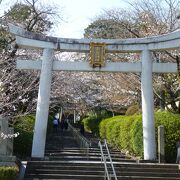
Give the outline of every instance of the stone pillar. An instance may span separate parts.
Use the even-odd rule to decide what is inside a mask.
[[[179,140],[176,144],[177,148],[177,156],[176,163],[179,163],[180,165],[180,142]]]
[[[4,137],[8,135],[8,120],[4,119],[5,118],[0,117],[0,136],[1,134],[0,141],[0,156],[4,155],[2,156],[8,155],[7,152],[7,150],[8,138],[6,138]],[[3,136],[2,134],[3,132]]]
[[[59,111],[59,120],[61,123],[62,119],[63,111],[62,106]]]
[[[160,125],[162,126],[158,126],[158,159],[159,163],[164,163],[165,161],[165,146],[164,131],[164,126]]]
[[[76,111],[74,109],[74,123],[76,123]]]
[[[148,50],[146,49],[142,51],[142,57],[141,55],[142,61],[141,59],[142,63],[141,84],[142,102],[142,107],[143,127],[143,136],[144,154],[144,160],[155,160],[156,158],[156,153],[155,134],[154,115],[153,93],[152,76],[152,63],[151,52]]]
[[[44,49],[43,53],[43,57],[41,70],[40,81],[38,96],[37,106],[36,113],[36,118],[34,132],[32,150],[32,157],[41,158],[45,157],[44,156],[44,153],[46,138],[47,125],[49,109],[49,103],[51,86],[52,74],[52,69],[53,59],[52,61],[53,50],[51,49]]]

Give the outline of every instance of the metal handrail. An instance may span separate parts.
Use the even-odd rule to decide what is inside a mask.
[[[101,162],[103,159],[105,170],[105,174],[108,180],[110,180],[110,178],[107,166],[106,157],[104,155],[101,142],[99,141],[98,145],[99,145],[101,153]]]
[[[77,142],[81,143],[80,144],[80,148],[86,148],[87,149],[86,153],[88,156],[89,150],[89,149],[91,146],[91,141],[90,141],[81,135],[77,129],[73,127],[70,123],[68,123],[69,127],[71,130],[74,136],[77,140]]]
[[[115,180],[117,180],[117,177],[114,167],[111,156],[109,150],[109,148],[108,148],[106,140],[104,140],[104,144],[106,148],[110,162],[113,172]]]

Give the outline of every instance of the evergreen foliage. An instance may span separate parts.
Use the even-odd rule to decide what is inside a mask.
[[[19,157],[21,158],[30,157],[32,148],[33,134],[34,125],[35,121],[35,115],[29,115],[21,117],[20,117],[16,119],[16,121],[14,125],[14,130],[15,132],[19,132],[19,136],[16,138],[14,138],[14,154]],[[48,126],[47,124],[48,130],[49,131],[51,131],[52,127],[52,122],[53,116],[49,116],[48,121]]]
[[[27,116],[19,117],[14,125],[14,130],[15,132],[19,132],[19,136],[18,137],[14,139],[14,154],[21,157],[26,156],[30,156],[32,147],[33,131],[35,119],[35,115],[29,115]]]
[[[17,180],[18,178],[18,168],[16,167],[0,167],[0,179],[3,180]]]
[[[99,129],[100,137],[103,139],[107,139],[108,143],[122,150],[125,150],[137,156],[143,157],[143,138],[142,119],[142,115],[135,115],[133,116],[117,116],[110,118],[104,120],[100,122]],[[179,141],[180,137],[180,115],[178,114],[174,114],[167,112],[156,112],[155,115],[156,141],[157,140],[157,136],[158,126],[162,124],[165,128],[165,157],[167,162],[175,162],[177,153],[176,152],[176,142]]]

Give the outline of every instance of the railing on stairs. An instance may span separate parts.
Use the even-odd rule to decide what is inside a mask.
[[[101,159],[104,163],[105,171],[105,177],[109,180],[110,180],[110,176],[108,170],[106,161],[106,157],[104,155],[103,150],[103,146],[99,140],[98,146],[99,144],[101,155]]]
[[[109,148],[108,148],[106,140],[104,140],[104,144],[103,146],[100,140],[98,144],[99,145],[101,153],[101,159],[104,163],[105,171],[105,177],[108,179],[106,180],[111,180],[111,177],[114,177],[115,180],[117,180],[117,177],[114,167],[111,156],[109,150]],[[105,147],[105,149],[107,152],[107,153],[109,160],[112,170],[112,173],[114,174],[110,174],[108,170],[107,162],[107,158],[103,151],[103,147]]]
[[[76,139],[79,144],[81,149],[83,149],[87,156],[88,156],[89,152],[89,148],[91,147],[91,142],[80,134],[78,130],[75,128],[69,123],[68,122],[68,126],[70,130],[71,130],[73,134],[75,139]]]

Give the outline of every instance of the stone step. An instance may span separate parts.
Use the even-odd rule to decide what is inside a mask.
[[[114,163],[114,166],[117,167],[122,168],[120,167],[131,168],[151,168],[168,169],[173,169],[180,170],[180,168],[178,164],[164,164],[148,163],[138,163],[132,162],[126,163],[121,162],[119,163]],[[97,163],[86,161],[88,162],[84,161],[80,162],[74,161],[59,161],[39,160],[41,161],[36,160],[34,161],[28,161],[28,166],[29,164],[38,165],[61,165],[66,166],[70,165],[75,166],[73,165],[80,166],[85,166],[83,165],[94,166],[96,164],[101,164],[101,162],[95,162]]]
[[[160,176],[169,177],[180,177],[180,171],[178,167],[178,165],[167,165],[147,164],[127,163],[123,163],[121,164],[114,164],[114,165],[117,175],[121,175],[126,176],[132,174],[132,176],[139,176],[141,175],[155,177],[162,177]],[[35,170],[40,169],[44,171],[50,171],[62,169],[67,171],[71,170],[71,172],[74,171],[82,172],[85,171],[104,171],[104,169],[103,164],[99,163],[89,163],[91,162],[83,163],[74,163],[70,162],[70,163],[66,162],[46,161],[38,162],[34,161],[36,162],[28,162],[27,171],[27,172]]]
[[[123,177],[119,176],[118,179],[121,180],[179,180],[179,178],[177,178],[171,177],[173,178],[167,177],[168,178],[164,177],[159,177],[155,178],[147,177],[136,177],[138,176],[134,177],[136,176],[132,177],[127,177],[129,176]],[[56,180],[60,180],[58,179],[64,180],[74,180],[73,176],[72,179],[69,177],[69,179],[66,177],[63,178],[63,177],[59,178],[55,179],[57,178],[52,178],[50,179]],[[101,177],[93,177],[93,180],[104,180],[104,176],[103,178]],[[25,180],[31,180],[34,178],[25,178]],[[84,178],[80,179],[79,177],[79,180],[86,180],[89,178]],[[48,178],[43,178],[43,180],[49,180],[50,178],[46,179]],[[112,180],[114,179],[113,177]],[[35,178],[34,180],[36,180]]]
[[[40,179],[58,179],[73,179],[86,180],[86,179],[90,180],[94,180],[99,179],[104,180],[104,175],[83,175],[79,174],[75,175],[76,174],[71,175],[67,174],[37,174],[30,174],[23,179],[27,180],[30,179],[34,179],[34,180],[39,178]],[[139,179],[146,180],[180,180],[180,177],[167,177],[161,176],[157,177],[145,176],[133,176],[128,175],[124,176],[118,176],[116,177],[120,180],[141,180]],[[114,178],[112,177],[111,179],[113,180]]]
[[[23,179],[26,180],[32,179],[30,180],[34,179],[32,180],[39,179],[37,180],[42,179],[54,179],[52,180],[57,179],[71,179],[75,180],[73,179],[86,180],[103,180],[104,178],[104,176],[92,175],[76,175],[60,174],[55,174],[51,175],[47,174],[37,174],[39,175],[34,174],[30,174]]]
[[[118,176],[116,177],[120,180],[180,180],[180,178],[172,177],[154,177],[148,176],[150,177],[142,176]]]
[[[91,153],[85,152],[81,153],[83,152],[79,153],[72,153],[64,152],[62,153],[53,153],[45,154],[45,157],[49,158],[54,157],[58,157],[56,158],[60,157],[58,158],[65,157],[87,157],[85,158],[90,157],[99,159],[101,158],[101,154]],[[123,159],[121,158],[125,159],[126,158],[127,160],[126,156],[117,155],[115,154],[116,155],[111,155],[111,158],[114,159]],[[107,159],[108,158],[108,154],[104,154],[104,157],[105,155]]]
[[[39,169],[28,169],[28,174],[34,174],[32,173],[37,174],[62,174],[75,175],[79,175],[77,174],[82,175],[104,175],[104,169],[100,170],[95,169],[97,170],[95,171],[84,169],[80,171],[76,169],[70,169],[72,170],[66,169],[50,169],[52,170],[37,168]]]
[[[55,153],[64,153],[62,152],[69,153],[77,153],[84,152],[88,151],[90,153],[101,154],[101,151],[97,149],[98,150],[88,149],[87,148],[81,149],[76,149],[78,150],[72,149],[62,149],[58,148],[60,149],[46,150],[45,152],[46,154]],[[116,151],[110,151],[110,154],[121,155],[125,156],[125,153],[123,153]],[[102,152],[107,154],[107,151],[105,150]]]
[[[168,170],[172,170],[174,169],[180,171],[179,166],[176,164],[165,164],[149,163],[118,163],[114,164],[115,168],[117,165],[117,167],[122,168],[122,167],[129,168],[138,168],[143,169],[141,168],[146,169],[150,169],[148,168],[155,169],[159,169]]]
[[[61,156],[63,157],[57,156],[49,156],[49,158],[48,156],[49,160],[58,161],[101,161],[101,157],[93,156]],[[137,161],[129,159],[121,158],[114,158],[116,157],[112,158],[112,161],[115,162],[135,162]],[[106,160],[109,161],[109,159]]]
[[[55,150],[51,149],[46,150],[46,153],[57,152],[67,151],[70,152],[77,152],[81,150],[84,151],[82,150],[87,150],[87,148],[80,148],[82,149],[78,148],[62,148],[64,149],[59,148],[59,150]],[[100,154],[100,148],[96,147],[98,148],[89,148],[89,152],[99,152]],[[118,154],[121,152],[117,150],[111,150],[110,148],[110,152],[112,153],[116,153]],[[104,150],[102,151],[106,152],[106,150]]]
[[[88,151],[90,155],[86,156],[87,149],[85,148],[80,150],[78,146],[70,131],[64,131],[66,132],[61,132],[50,134],[48,136],[46,145],[45,158],[44,160],[33,159],[28,162],[25,175],[25,180],[30,180],[41,179],[46,180],[50,179],[57,180],[55,179],[68,180],[77,180],[75,179],[84,180],[104,180],[105,178],[104,165],[101,161],[101,156],[99,147],[91,148],[90,147]],[[119,180],[180,180],[180,171],[178,165],[167,164],[145,163],[138,163],[138,161],[126,158],[124,154],[110,148],[111,155],[117,175]],[[108,161],[107,165],[110,170],[110,164]],[[112,168],[109,172],[112,173]],[[115,179],[112,176],[111,180]],[[104,151],[105,155],[107,153]]]
[[[136,172],[132,171],[134,172],[128,171],[123,172],[119,171],[116,171],[117,176],[125,176],[123,177],[128,176],[134,177],[132,176],[137,176],[142,177],[140,176],[147,177],[153,177],[151,178],[156,177],[171,177],[180,178],[180,174],[178,173],[174,173],[162,172],[158,173],[160,172],[142,172],[144,171],[140,172]]]
[[[71,156],[69,155],[74,156],[87,156],[87,152],[88,154],[88,156],[92,156],[101,157],[101,153],[97,153],[85,151],[80,151],[82,152],[59,152],[45,153],[46,158],[47,157],[50,156],[48,157],[53,156],[60,156],[58,157],[64,156],[68,156],[66,155]],[[113,157],[118,158],[128,158],[124,155],[120,154],[111,154],[112,159]],[[104,156],[108,156],[108,154],[106,153],[104,153]]]
[[[46,165],[48,164],[44,164],[38,165],[40,164],[34,164],[27,168],[28,169],[39,169],[37,168],[53,170],[54,169],[62,169],[67,170],[71,169],[78,170],[93,170],[91,171],[98,170],[104,170],[104,164],[91,164],[93,165],[86,164],[78,165],[70,163],[72,164],[62,164],[56,165],[52,164]],[[171,173],[180,173],[180,170],[176,169],[168,168],[152,168],[134,167],[121,167],[114,165],[116,171],[124,172],[128,171],[135,172],[145,172],[143,173],[150,172],[155,172],[162,173],[166,172]]]
[[[103,174],[104,172],[104,171],[103,167],[102,167],[98,169],[92,170],[92,168],[87,169],[83,168],[79,169],[74,169],[74,167],[73,167],[70,169],[62,168],[54,169],[50,169],[47,167],[45,168],[38,167],[31,169],[27,169],[28,174],[34,173],[39,174],[44,174],[42,173],[49,174],[65,174],[63,173],[70,174],[79,174],[83,175],[92,174],[96,175]],[[144,172],[143,170],[139,171],[135,171],[131,169],[121,170],[123,169],[118,169],[114,168],[116,169],[116,174],[119,176],[125,176],[129,175],[134,176],[143,176],[160,177],[180,177],[180,173],[177,171],[178,172],[160,171],[162,172],[156,171]],[[112,171],[109,172],[112,173]]]
[[[104,165],[92,166],[57,166],[49,165],[51,166],[44,165],[46,166],[40,165],[42,166],[38,166],[28,167],[27,169],[28,173],[30,170],[37,170],[41,169],[46,170],[52,171],[51,170],[53,171],[54,170],[64,169],[62,170],[79,170],[79,171],[83,170],[87,171],[85,170],[96,171],[104,171]]]

